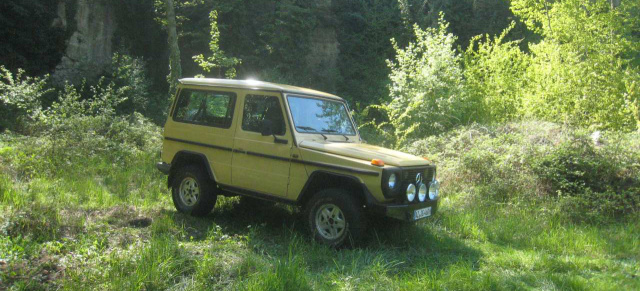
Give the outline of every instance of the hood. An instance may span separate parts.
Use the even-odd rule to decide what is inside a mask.
[[[309,140],[300,142],[300,147],[324,152],[368,161],[375,159],[380,159],[387,165],[404,167],[405,166],[419,166],[430,165],[429,161],[419,157],[401,152],[372,145],[357,143],[335,143],[327,142],[307,141]]]

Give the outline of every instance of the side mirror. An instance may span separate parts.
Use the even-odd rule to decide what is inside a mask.
[[[264,119],[266,120],[263,120],[261,131],[262,136],[268,136],[273,135],[273,122],[270,120]]]

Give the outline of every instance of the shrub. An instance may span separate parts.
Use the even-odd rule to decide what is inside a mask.
[[[129,55],[116,53],[112,57],[111,74],[109,77],[110,81],[120,90],[120,94],[127,99],[121,102],[117,108],[119,113],[130,114],[134,112],[147,113],[151,102],[150,88],[151,84],[145,71],[145,63],[142,59],[130,57]]]
[[[621,1],[620,7],[614,8],[609,2],[571,0],[557,1],[536,7],[526,0],[512,1],[514,14],[523,18],[529,28],[542,35],[543,40],[529,46],[531,61],[526,73],[527,85],[522,88],[520,94],[526,115],[541,119],[595,129],[622,130],[635,130],[640,122],[638,81],[640,76],[637,59],[639,49],[640,39],[633,24],[640,6],[639,1]]]
[[[41,113],[42,108],[41,103],[42,96],[51,91],[50,89],[46,89],[47,75],[41,78],[24,76],[25,70],[20,70],[14,75],[3,66],[0,66],[0,133],[6,128],[17,130],[21,130],[25,124],[38,119]]]
[[[122,88],[118,88],[112,83],[104,85],[102,81],[88,89],[92,94],[87,98],[83,98],[79,92],[83,90],[69,85],[59,94],[59,99],[48,108],[40,112],[37,119],[30,122],[27,127],[33,136],[4,136],[21,145],[19,150],[6,154],[8,160],[21,175],[29,177],[37,173],[42,174],[53,173],[72,165],[77,167],[88,166],[93,157],[107,158],[115,165],[122,165],[130,159],[149,153],[156,154],[160,152],[161,139],[160,128],[138,113],[127,115],[117,115],[117,107],[126,99]]]
[[[551,194],[559,198],[562,208],[576,220],[598,221],[605,217],[617,218],[636,211],[640,208],[640,166],[629,153],[616,153],[604,150],[596,146],[590,137],[577,135],[573,137],[568,141],[560,145],[548,154],[538,159],[534,165],[534,169],[538,176],[551,185]],[[622,163],[612,155],[623,155]],[[606,142],[615,142],[615,138]]]
[[[459,125],[466,124],[478,116],[477,110],[480,106],[465,90],[462,70],[460,66],[461,59],[453,47],[456,37],[447,31],[448,24],[441,17],[439,27],[422,30],[415,24],[414,29],[416,40],[403,49],[393,39],[392,41],[396,54],[396,61],[387,61],[391,71],[390,78],[392,83],[390,87],[391,103],[385,106],[388,111],[390,123],[395,127],[395,134],[401,142],[408,140],[413,140],[440,133]]]
[[[529,56],[522,52],[519,47],[519,41],[504,41],[515,25],[515,21],[499,35],[492,38],[488,35],[474,37],[464,54],[464,74],[469,93],[476,96],[477,100],[482,100],[485,115],[483,119],[489,122],[505,122],[519,119],[522,115],[522,104],[521,91],[526,84],[526,73],[530,60]]]
[[[458,200],[460,208],[471,207],[479,203],[504,204],[535,203],[561,217],[566,217],[575,221],[598,222],[627,217],[631,213],[640,211],[640,133],[625,133],[607,132],[591,136],[587,131],[545,122],[523,122],[490,127],[474,125],[458,129],[446,134],[417,141],[405,147],[408,152],[431,158],[438,166],[438,175],[442,183],[443,197],[450,196]]]

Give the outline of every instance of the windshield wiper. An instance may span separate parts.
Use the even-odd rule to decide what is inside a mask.
[[[338,134],[343,136],[344,138],[345,136],[346,141],[349,141],[349,138],[344,134],[339,134],[337,130],[329,129],[322,129],[322,132],[333,133],[338,133]]]
[[[315,128],[307,126],[296,126],[296,128],[304,130],[308,132],[312,131],[312,133],[317,133],[321,135],[324,139],[325,140],[329,139],[326,136],[320,132],[318,132]]]
[[[296,126],[296,128],[301,129],[307,131],[312,131],[317,132],[317,130],[315,128],[307,126]]]

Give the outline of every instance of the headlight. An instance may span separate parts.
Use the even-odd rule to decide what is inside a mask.
[[[394,189],[396,185],[396,174],[391,174],[389,177],[388,181],[388,185],[389,189]]]
[[[431,200],[435,200],[438,197],[439,193],[439,182],[436,180],[435,180],[431,182],[429,188],[429,197]]]
[[[420,202],[421,202],[425,201],[428,189],[427,188],[426,184],[422,183],[419,188],[418,194],[418,198]]]
[[[410,203],[411,202],[415,199],[416,193],[416,188],[414,184],[409,184],[409,185],[406,190],[406,193],[407,199]]]

